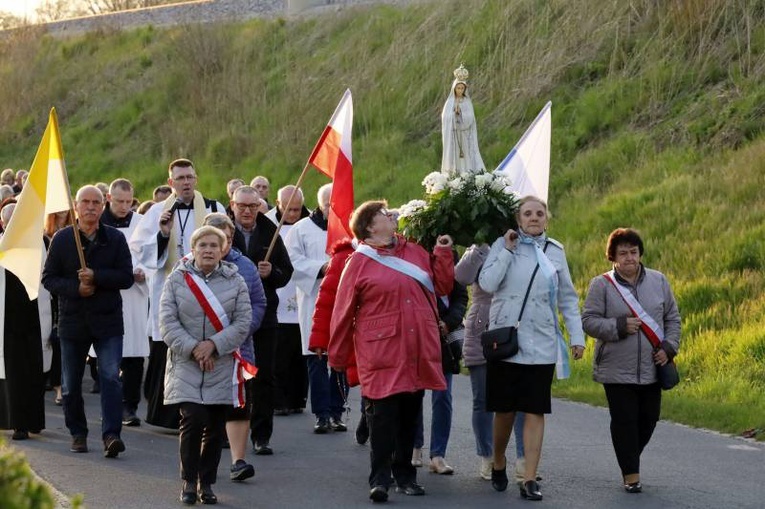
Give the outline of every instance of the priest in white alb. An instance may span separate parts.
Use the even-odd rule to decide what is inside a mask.
[[[129,242],[131,252],[139,264],[146,269],[150,292],[150,304],[148,330],[151,340],[149,363],[144,384],[144,393],[148,401],[146,423],[168,428],[178,428],[179,417],[177,409],[164,407],[164,379],[167,347],[161,338],[159,327],[159,303],[165,280],[179,259],[191,250],[190,240],[193,232],[202,225],[205,216],[212,212],[224,212],[225,208],[219,202],[205,198],[196,190],[197,176],[193,163],[187,159],[176,159],[170,163],[168,169],[169,176],[167,183],[174,191],[167,199],[152,206],[141,219]]]

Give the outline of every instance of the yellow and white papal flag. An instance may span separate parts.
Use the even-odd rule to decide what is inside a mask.
[[[45,216],[50,213],[65,211],[70,209],[70,195],[57,117],[55,108],[51,108],[48,123],[25,184],[20,194],[11,219],[0,242],[0,265],[17,276],[24,286],[31,300],[37,298],[41,277],[41,273],[44,251],[43,232]]]

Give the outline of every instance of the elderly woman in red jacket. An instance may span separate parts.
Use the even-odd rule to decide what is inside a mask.
[[[416,481],[416,470],[411,463],[417,416],[421,409],[424,389],[444,390],[446,386],[441,363],[441,350],[435,297],[450,294],[454,282],[452,240],[449,236],[440,236],[432,256],[419,246],[396,233],[396,222],[385,201],[369,201],[357,207],[349,224],[360,245],[348,259],[338,287],[330,331],[329,364],[338,371],[346,369],[355,350],[359,380],[366,402],[365,411],[370,431],[371,456],[370,499],[376,502],[386,501],[392,473],[399,492],[409,495],[423,495],[425,490]]]

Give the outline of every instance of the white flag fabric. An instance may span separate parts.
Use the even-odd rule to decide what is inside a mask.
[[[551,137],[551,102],[548,102],[534,120],[515,146],[494,171],[507,176],[511,181],[511,188],[520,196],[533,195],[547,202],[548,198]]]

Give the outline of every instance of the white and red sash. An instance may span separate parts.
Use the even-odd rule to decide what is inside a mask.
[[[222,305],[204,280],[196,274],[186,271],[184,274],[184,278],[192,293],[202,308],[206,316],[210,321],[217,333],[231,324]],[[244,382],[257,375],[257,367],[245,360],[238,349],[232,353],[234,360],[234,368],[232,376],[232,397],[234,407],[242,408],[245,404]]]
[[[631,291],[625,286],[617,282],[615,275],[615,270],[603,274],[605,279],[611,283],[620,295],[633,314],[641,320],[641,329],[644,333],[649,341],[655,348],[659,348],[664,339],[664,332],[660,325],[646,312]]]

